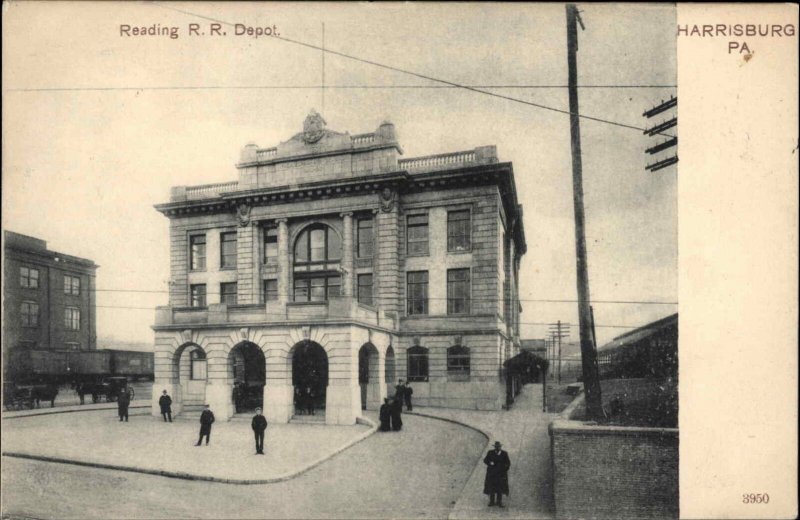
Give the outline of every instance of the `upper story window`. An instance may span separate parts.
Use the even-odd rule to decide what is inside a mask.
[[[228,283],[220,283],[220,302],[229,305],[237,305],[237,282],[232,282]]]
[[[357,236],[358,243],[357,256],[360,258],[367,258],[373,256],[373,218],[358,219]]]
[[[470,312],[470,271],[467,267],[466,269],[451,269],[447,271],[447,310],[448,314],[466,314]]]
[[[420,346],[415,346],[407,349],[407,380],[410,382],[423,382],[428,381],[429,374],[428,359],[428,349]]]
[[[64,278],[64,293],[68,295],[80,295],[80,278],[75,276],[65,275]]]
[[[341,239],[337,233],[327,225],[317,224],[308,227],[299,235],[295,243],[294,254],[294,271],[313,271],[337,269],[342,255],[342,248]]]
[[[273,279],[269,280],[264,280],[263,285],[263,299],[265,302],[270,301],[278,301],[278,285],[277,280]]]
[[[358,284],[358,291],[357,298],[359,303],[371,306],[373,305],[373,274],[359,274],[357,278]]]
[[[407,272],[407,315],[424,315],[428,313],[428,271]]]
[[[189,237],[190,245],[190,270],[204,270],[206,267],[206,234],[200,235],[193,235]]]
[[[269,227],[264,230],[264,264],[277,261],[278,251],[278,229],[274,227]]]
[[[295,278],[294,283],[294,301],[299,302],[321,302],[326,301],[332,297],[338,297],[341,293],[341,279],[339,275],[323,276],[316,275],[311,277],[307,276]]]
[[[447,348],[447,372],[449,380],[467,380],[470,373],[470,352],[469,348],[457,345]]]
[[[459,252],[469,250],[471,246],[471,231],[470,210],[459,210],[457,211],[449,211],[447,215],[447,246],[449,252]]]
[[[407,254],[412,255],[424,255],[428,254],[428,214],[412,215],[407,216]]]
[[[20,283],[21,287],[26,288],[34,288],[34,289],[39,287],[39,273],[38,269],[26,267],[20,267]]]
[[[194,284],[190,286],[190,307],[206,307],[206,284]]]
[[[72,307],[66,307],[65,312],[64,325],[66,330],[76,331],[80,330],[80,309]]]
[[[220,234],[220,267],[224,269],[231,268],[235,268],[237,264],[237,232],[226,232]]]
[[[23,301],[21,304],[21,324],[25,327],[38,327],[39,309],[39,305],[35,302]]]

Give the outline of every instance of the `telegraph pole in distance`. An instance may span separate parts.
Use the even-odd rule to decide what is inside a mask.
[[[563,324],[559,319],[557,323],[551,324],[550,332],[553,337],[554,347],[554,356],[555,358],[556,340],[557,342],[557,383],[561,384],[562,348],[562,338],[569,336],[569,324],[567,323]]]
[[[579,109],[577,83],[577,58],[576,54],[578,49],[577,24],[584,26],[575,4],[567,4],[566,8],[568,60],[568,83],[573,182],[576,247],[577,281],[581,353],[584,389],[586,396],[586,410],[588,419],[598,420],[603,416],[600,384],[591,330],[590,301],[585,233],[585,219],[583,199]]]

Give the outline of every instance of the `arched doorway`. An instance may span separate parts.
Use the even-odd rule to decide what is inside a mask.
[[[228,361],[229,372],[228,376],[232,384],[232,399],[235,413],[252,413],[256,407],[263,407],[263,390],[266,379],[266,364],[265,357],[261,349],[255,344],[251,342],[243,342],[238,344],[230,351]]]
[[[361,410],[371,409],[375,410],[380,407],[380,400],[379,361],[379,356],[377,348],[371,343],[366,343],[359,349],[359,382],[361,390]]]
[[[292,357],[292,382],[294,389],[294,402],[296,414],[316,414],[320,411],[325,409],[328,380],[328,359],[325,350],[317,343],[307,340],[294,345]]]
[[[184,413],[199,412],[202,408],[206,398],[206,385],[208,377],[207,358],[205,351],[198,345],[194,343],[186,343],[176,350],[173,360],[173,373],[179,384],[179,390],[172,396],[176,406],[176,413]]]
[[[392,385],[396,383],[395,360],[395,354],[392,346],[390,345],[387,349],[385,361],[385,382],[388,385],[387,390],[392,387]]]

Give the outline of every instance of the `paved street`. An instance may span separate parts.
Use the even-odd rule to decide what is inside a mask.
[[[43,518],[410,518],[446,518],[457,500],[486,444],[486,438],[472,430],[444,421],[405,415],[403,432],[378,433],[295,479],[273,484],[248,486],[192,481],[4,457],[2,466],[3,514]],[[68,444],[76,442],[75,434],[65,430],[48,436],[46,442]],[[296,447],[270,444],[268,439],[267,451],[293,451]],[[87,415],[67,414],[58,416],[14,420],[19,422]],[[191,458],[193,453],[206,454],[205,448],[193,448],[185,455]],[[131,426],[112,423],[107,428]],[[144,424],[145,418],[135,418]]]

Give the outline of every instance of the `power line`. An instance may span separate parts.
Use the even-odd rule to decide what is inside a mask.
[[[397,67],[362,58],[316,45],[273,34],[272,38],[328,53],[362,63],[432,81],[482,94],[547,110],[569,115],[574,115],[585,119],[644,132],[647,129],[596,117],[579,114],[574,114],[568,110],[560,109],[500,94],[439,78]],[[233,27],[235,24],[169,6],[154,2],[156,6],[185,14],[191,16],[204,19]],[[659,134],[671,137],[675,137],[667,134]]]
[[[3,89],[7,92],[49,92],[72,91],[167,91],[190,90],[316,90],[323,88],[327,89],[353,90],[362,89],[366,90],[373,89],[379,90],[406,89],[450,89],[463,88],[488,89],[517,89],[521,90],[534,89],[566,89],[568,85],[493,85],[464,85],[464,87],[451,85],[237,85],[196,85],[174,86],[135,86],[105,87],[65,87],[9,88]],[[576,88],[589,89],[643,89],[666,88],[677,88],[677,85],[581,85]]]

